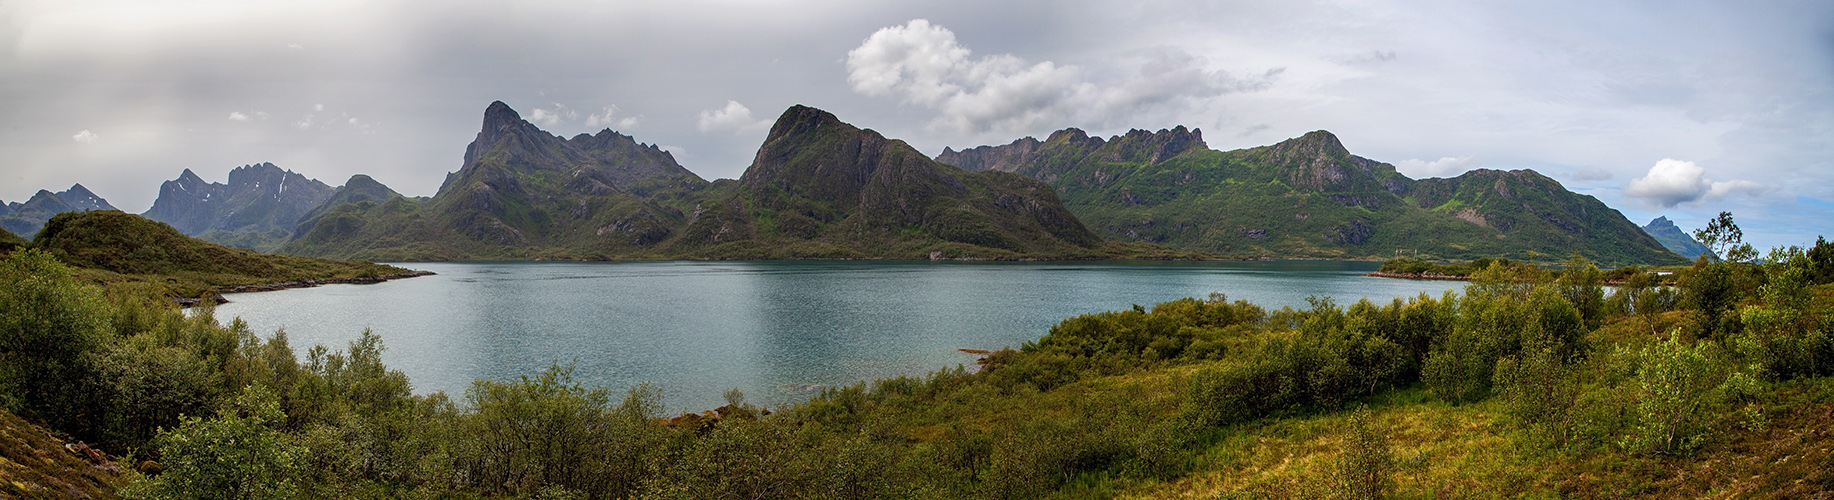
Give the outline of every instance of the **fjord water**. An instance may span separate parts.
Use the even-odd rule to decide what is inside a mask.
[[[417,393],[443,391],[458,398],[475,378],[507,380],[538,373],[555,363],[575,365],[574,380],[619,391],[644,381],[661,386],[669,410],[703,410],[722,404],[722,391],[739,387],[750,401],[774,406],[798,400],[821,388],[898,375],[918,375],[975,361],[958,348],[996,349],[1035,340],[1062,318],[1219,292],[1269,308],[1306,307],[1307,296],[1331,297],[1344,306],[1364,297],[1378,302],[1425,293],[1437,296],[1458,283],[1364,277],[1377,264],[1348,262],[1102,262],[1024,263],[774,261],[766,262],[672,262],[574,263],[524,262],[399,264],[439,274],[372,285],[336,285],[271,292],[235,294],[215,311],[221,321],[240,316],[262,337],[283,327],[297,353],[315,344],[342,350],[367,327],[382,337],[386,364],[409,375]]]

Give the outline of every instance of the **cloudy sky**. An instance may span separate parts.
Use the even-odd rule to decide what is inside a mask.
[[[334,185],[363,172],[408,195],[432,195],[447,172],[456,170],[489,102],[501,99],[550,132],[567,135],[610,128],[672,151],[683,165],[708,179],[740,176],[772,120],[787,106],[807,103],[936,155],[942,148],[997,144],[1073,126],[1104,135],[1182,125],[1200,128],[1212,149],[1266,145],[1319,128],[1334,131],[1355,154],[1394,164],[1413,177],[1450,176],[1474,168],[1535,169],[1617,208],[1638,225],[1664,214],[1690,230],[1721,210],[1732,211],[1754,245],[1806,244],[1834,228],[1834,4],[1818,1],[1690,2],[1240,1],[1234,2],[682,1],[651,2],[6,0],[0,11],[0,200],[22,201],[40,188],[60,190],[78,181],[126,211],[144,211],[160,184],[187,168],[220,183],[235,166],[268,161]]]

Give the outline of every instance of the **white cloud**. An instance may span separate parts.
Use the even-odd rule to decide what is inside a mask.
[[[724,131],[729,130],[738,133],[767,129],[770,125],[770,121],[754,119],[751,110],[737,101],[729,100],[723,109],[715,110],[704,110],[699,114],[698,129],[702,132]]]
[[[1692,162],[1673,159],[1663,159],[1652,166],[1644,177],[1631,180],[1623,190],[1624,194],[1658,208],[1668,208],[1682,204],[1716,200],[1735,194],[1754,196],[1765,194],[1776,187],[1745,180],[1713,181],[1704,176],[1705,169]]]
[[[313,123],[314,115],[309,114],[294,123],[295,128],[302,130],[309,129]]]
[[[321,104],[315,104],[314,107],[315,112],[321,112],[324,110],[324,106],[321,102]]]
[[[94,133],[89,130],[85,129],[73,135],[72,137],[76,142],[84,144],[92,144],[99,140],[99,135]]]
[[[1274,69],[1252,79],[1238,79],[1220,70],[1204,70],[1206,60],[1174,48],[1160,47],[1144,51],[1145,59],[1137,73],[1113,84],[1096,84],[1082,67],[1045,61],[1033,64],[1009,53],[971,59],[971,50],[959,44],[952,31],[919,18],[904,25],[879,29],[847,54],[848,80],[855,92],[870,96],[900,96],[904,102],[928,107],[941,113],[930,126],[949,128],[961,133],[1018,132],[1037,125],[1060,126],[1069,123],[1104,122],[1127,118],[1140,111],[1166,104],[1214,97],[1229,93],[1263,89],[1282,69]]]
[[[233,111],[229,114],[228,119],[232,121],[245,121],[249,120],[249,116],[242,113],[238,111]]]
[[[552,128],[558,125],[565,120],[572,120],[578,118],[578,113],[559,103],[554,103],[554,109],[547,109],[537,108],[531,111],[528,119],[530,122],[538,124],[545,128]]]
[[[630,116],[619,118],[615,116],[620,109],[614,105],[603,106],[601,113],[589,114],[585,122],[586,126],[590,128],[609,128],[614,127],[622,130],[626,130],[636,127],[639,121],[639,116]]]
[[[1460,157],[1443,157],[1437,160],[1427,161],[1416,159],[1401,160],[1395,163],[1396,171],[1413,178],[1442,177],[1451,177],[1482,166],[1481,158],[1474,156],[1462,156]]]

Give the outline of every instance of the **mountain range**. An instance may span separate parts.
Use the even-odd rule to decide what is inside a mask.
[[[355,175],[338,188],[264,162],[233,169],[226,184],[205,182],[189,169],[161,185],[159,198],[144,215],[193,236],[233,246],[302,256],[376,260],[781,258],[1004,259],[1160,258],[1175,257],[1377,259],[1403,255],[1429,259],[1495,257],[1557,261],[1573,251],[1606,265],[1684,263],[1664,243],[1591,196],[1576,194],[1533,170],[1474,170],[1452,178],[1410,179],[1391,165],[1351,154],[1331,132],[1317,131],[1269,146],[1223,151],[1209,149],[1198,130],[1180,127],[1101,138],[1070,127],[1039,141],[1032,137],[928,157],[905,143],[841,121],[831,113],[798,104],[780,115],[742,177],[709,182],[680,166],[669,152],[609,129],[567,138],[545,132],[500,101],[486,107],[480,131],[466,149],[463,162],[431,197],[406,197],[365,175]],[[113,209],[79,185],[0,208],[0,227],[28,237],[57,211]]]
[[[0,203],[0,228],[23,238],[29,239],[36,235],[48,220],[59,213],[98,210],[116,210],[107,201],[91,192],[79,183],[62,192],[53,193],[47,190],[41,190],[25,202]]]
[[[1474,170],[1453,178],[1410,179],[1389,164],[1350,154],[1335,135],[1321,130],[1269,146],[1225,151],[1208,149],[1199,131],[1180,127],[1154,132],[1136,130],[1104,140],[1072,127],[1053,133],[1043,142],[1029,136],[1001,146],[983,146],[961,151],[946,148],[936,160],[969,169],[1015,172],[1045,181],[1057,189],[1067,208],[1105,239],[1158,243],[1175,249],[1236,258],[1301,258],[1368,259],[1405,255],[1431,259],[1468,259],[1490,256],[1546,260],[1562,259],[1572,251],[1606,264],[1678,264],[1684,261],[1610,207],[1590,196],[1573,193],[1554,180],[1531,170]]]
[[[267,252],[274,250],[291,237],[296,224],[305,213],[320,206],[333,196],[337,189],[289,170],[283,170],[269,162],[235,168],[228,173],[228,184],[206,182],[189,169],[184,169],[177,179],[161,183],[158,199],[142,216],[152,220],[166,223],[184,234],[229,246]]]
[[[402,197],[375,183],[369,197],[319,211],[280,252],[300,255],[385,260],[460,259],[728,258],[1079,258],[1107,256],[1107,246],[1064,209],[1048,186],[1025,177],[1003,173],[972,174],[934,161],[904,143],[843,123],[829,113],[802,106],[790,108],[776,122],[752,164],[740,179],[708,182],[678,165],[670,153],[609,130],[564,139],[541,130],[500,101],[487,107],[481,130],[466,152],[464,166],[449,175],[437,194],[425,200]]]

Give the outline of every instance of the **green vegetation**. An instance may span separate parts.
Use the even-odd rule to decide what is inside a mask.
[[[109,210],[61,213],[52,218],[29,247],[41,251],[76,269],[75,273],[88,280],[99,283],[135,283],[168,296],[200,297],[213,295],[220,288],[241,285],[262,285],[309,280],[344,278],[371,278],[412,272],[406,269],[366,262],[345,262],[311,258],[267,255],[243,249],[231,248],[186,236],[167,225],[130,214]]]
[[[619,394],[575,383],[567,366],[514,380],[476,382],[464,395],[414,395],[406,377],[381,364],[382,340],[369,332],[340,352],[314,346],[298,358],[282,331],[262,339],[239,322],[221,325],[208,312],[188,316],[129,287],[97,288],[44,250],[15,251],[0,267],[0,406],[148,465],[149,473],[123,472],[124,495],[137,498],[1156,498],[1701,497],[1721,495],[1799,497],[1833,488],[1834,342],[1829,334],[1834,289],[1825,278],[1827,244],[1773,250],[1763,262],[1695,262],[1669,299],[1652,299],[1662,287],[1623,286],[1607,296],[1600,271],[1577,259],[1560,278],[1496,260],[1475,273],[1463,293],[1343,306],[1327,300],[1273,311],[1219,295],[1065,319],[1035,343],[990,353],[977,373],[959,368],[826,390],[806,402],[765,412],[734,391],[718,411],[663,420],[657,389],[641,385]]]
[[[1152,133],[1136,130],[1107,141],[1074,128],[1056,132],[1043,142],[1028,138],[1003,146],[946,152],[937,159],[973,170],[1011,171],[1043,180],[1056,188],[1066,207],[1098,234],[1109,240],[1156,243],[1176,249],[1239,258],[1383,259],[1402,251],[1432,260],[1496,257],[1531,260],[1534,255],[1564,255],[1573,251],[1608,265],[1670,265],[1686,263],[1619,213],[1592,197],[1570,192],[1554,180],[1530,170],[1475,170],[1451,179],[1409,179],[1389,165],[1350,154],[1332,133],[1317,131],[1270,146],[1228,151],[1207,150],[1197,132],[1179,128]]]

